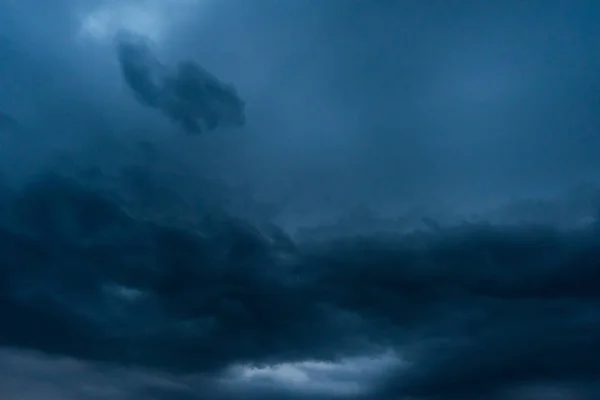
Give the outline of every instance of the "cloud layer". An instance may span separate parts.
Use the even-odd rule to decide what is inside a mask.
[[[594,224],[576,230],[562,231],[544,226],[502,226],[471,224],[409,234],[351,238],[298,244],[278,230],[259,228],[229,217],[207,217],[196,232],[132,217],[109,197],[56,174],[40,178],[21,192],[12,194],[0,232],[3,259],[1,308],[5,320],[0,339],[2,345],[111,364],[149,367],[173,373],[223,374],[234,365],[266,365],[312,360],[333,361],[393,350],[403,361],[388,383],[382,377],[373,389],[380,395],[411,395],[420,398],[483,398],[532,383],[592,381],[600,372],[600,363],[595,355],[600,349],[600,299],[596,288],[600,280],[600,229]]]

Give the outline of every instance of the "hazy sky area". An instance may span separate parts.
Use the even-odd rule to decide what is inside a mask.
[[[0,0],[0,398],[8,400],[235,400],[239,399],[482,400],[590,400],[600,398],[600,151],[600,0]],[[148,51],[127,44],[123,37],[143,39]]]
[[[91,136],[72,126],[101,119],[121,136],[130,135],[121,125],[155,127],[156,114],[132,104],[115,64],[113,34],[120,28],[136,31],[155,40],[157,52],[166,63],[192,58],[225,81],[234,84],[247,104],[247,127],[216,137],[195,138],[184,142],[190,157],[210,174],[253,185],[259,193],[282,196],[281,192],[295,192],[297,207],[315,214],[327,207],[338,209],[362,203],[394,210],[403,206],[449,207],[468,211],[511,198],[563,191],[576,184],[597,179],[599,142],[600,28],[596,22],[600,7],[595,1],[515,1],[484,3],[477,1],[230,1],[67,1],[31,7],[27,1],[6,3],[2,27],[3,59],[3,77],[11,77],[0,97],[2,111],[19,116],[30,124],[47,125],[47,120],[61,119],[62,131],[76,130],[79,144]],[[42,135],[54,145],[64,135]],[[73,115],[73,108],[85,109]]]

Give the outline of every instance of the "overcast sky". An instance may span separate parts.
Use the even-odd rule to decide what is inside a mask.
[[[114,58],[113,36],[118,29],[129,29],[151,37],[165,63],[192,58],[225,81],[233,84],[247,103],[248,124],[225,139],[201,138],[186,143],[192,158],[199,158],[199,147],[218,146],[218,155],[211,160],[210,173],[250,183],[265,193],[296,191],[297,201],[314,214],[327,205],[336,209],[363,203],[388,209],[427,204],[437,208],[446,205],[464,210],[520,196],[548,194],[597,178],[600,68],[600,29],[595,19],[600,7],[595,1],[509,1],[491,4],[474,1],[270,1],[156,0],[134,1],[65,1],[31,8],[27,1],[6,3],[1,45],[10,57],[3,57],[3,79],[9,79],[0,99],[2,111],[26,118],[59,118],[74,108],[92,107],[74,118],[129,119],[159,119],[151,112],[130,103]],[[45,133],[55,145],[62,135]],[[59,103],[49,92],[66,99]]]
[[[167,181],[170,189],[145,195],[158,204],[198,195],[200,177],[219,183],[211,193],[216,202],[239,203],[237,215],[252,216],[241,195],[274,204],[266,219],[284,227],[317,223],[361,205],[389,215],[414,210],[477,212],[522,198],[561,195],[576,186],[600,181],[600,2],[593,0],[396,0],[5,0],[0,3],[0,174],[3,178],[0,247],[8,252],[0,308],[8,316],[0,325],[0,397],[8,399],[206,399],[268,398],[455,399],[586,399],[594,393],[600,362],[590,355],[600,351],[600,304],[592,284],[598,283],[597,228],[566,234],[528,228],[490,227],[428,233],[420,244],[403,237],[389,243],[339,242],[302,247],[286,239],[259,239],[250,227],[222,221],[202,238],[157,227],[103,203],[105,197],[118,198],[106,181],[102,200],[57,178],[38,178],[54,165],[96,167],[103,176],[139,174],[140,156],[127,151],[143,141],[157,162],[141,167],[152,182]],[[161,112],[138,103],[122,75],[115,41],[122,30],[149,38],[154,54],[165,66],[192,59],[234,89],[245,104],[245,124],[190,136]],[[88,218],[74,237],[60,236],[76,222],[58,223],[60,203]],[[94,247],[77,236],[96,235],[100,225],[109,236],[94,236]]]

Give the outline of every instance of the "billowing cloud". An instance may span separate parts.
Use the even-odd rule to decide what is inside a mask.
[[[8,206],[11,211],[0,232],[3,255],[1,308],[6,321],[0,337],[2,345],[118,365],[136,365],[176,373],[227,374],[234,366],[256,366],[237,376],[308,382],[310,374],[327,374],[327,368],[309,362],[334,362],[392,351],[398,355],[398,365],[391,364],[364,389],[338,389],[338,394],[365,396],[379,387],[384,393],[408,394],[424,398],[476,398],[540,382],[587,382],[600,372],[600,363],[594,355],[600,350],[600,318],[597,286],[600,279],[600,231],[595,224],[563,232],[550,227],[474,225],[382,237],[361,237],[307,244],[293,243],[278,234],[228,218],[207,218],[198,231],[187,231],[134,218],[105,195],[58,176],[44,177],[16,196]],[[389,386],[383,378],[396,371]],[[338,378],[325,379],[333,389]],[[267,365],[288,365],[277,370]]]

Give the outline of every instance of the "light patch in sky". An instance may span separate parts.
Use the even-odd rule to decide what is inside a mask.
[[[146,36],[155,41],[161,39],[164,34],[165,26],[165,21],[156,6],[156,2],[151,2],[147,1],[140,3],[131,3],[111,4],[93,11],[83,18],[81,25],[81,29],[84,34],[95,39],[102,40],[111,39],[119,30],[127,30],[142,35]]]
[[[227,380],[241,389],[245,387],[277,387],[312,394],[320,394],[342,396],[352,396],[367,392],[370,388],[370,384],[375,380],[402,363],[396,354],[390,351],[376,356],[347,358],[335,363],[316,361],[310,361],[286,363],[261,367],[236,366],[231,369]]]
[[[117,298],[130,302],[135,302],[145,297],[145,293],[138,289],[125,286],[121,285],[107,285],[105,288],[106,291]]]
[[[121,0],[119,1],[109,1],[81,16],[80,31],[84,37],[102,41],[112,40],[117,33],[124,30],[146,37],[157,43],[164,42],[170,28],[177,25],[186,14],[195,13],[194,17],[198,17],[197,12],[211,0]]]

